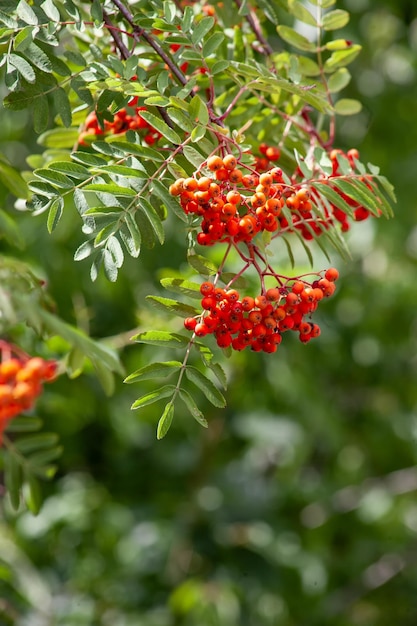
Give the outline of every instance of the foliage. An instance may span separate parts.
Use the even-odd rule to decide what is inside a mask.
[[[41,149],[32,142],[28,173],[12,152],[1,167],[3,185],[14,195],[27,200],[28,212],[4,211],[5,258],[13,287],[5,289],[11,317],[1,318],[8,339],[48,358],[62,357],[60,371],[67,369],[72,379],[59,378],[40,400],[38,410],[48,418],[47,429],[58,431],[63,445],[62,470],[82,470],[54,484],[38,522],[24,513],[16,523],[21,545],[42,570],[51,566],[54,550],[64,562],[56,583],[64,598],[60,609],[53,600],[54,590],[36,575],[37,589],[9,582],[27,567],[12,557],[4,558],[8,621],[26,613],[61,623],[196,623],[376,623],[383,600],[377,584],[378,561],[391,572],[407,572],[399,535],[412,518],[412,502],[395,488],[396,470],[414,463],[409,446],[400,466],[395,453],[379,457],[374,450],[393,433],[385,406],[383,427],[376,419],[377,389],[389,380],[389,366],[377,361],[366,366],[373,353],[371,337],[384,328],[374,308],[384,308],[380,279],[370,271],[366,283],[354,273],[361,243],[374,232],[373,218],[353,225],[349,234],[354,260],[341,278],[341,296],[320,306],[321,338],[306,348],[286,337],[275,356],[242,352],[227,360],[211,337],[191,337],[181,326],[189,316],[202,320],[200,285],[207,282],[254,297],[276,284],[250,261],[246,242],[228,241],[204,248],[196,241],[203,227],[201,216],[189,213],[167,189],[178,180],[209,175],[208,158],[233,153],[242,172],[258,171],[268,147],[280,149],[278,164],[283,171],[285,191],[315,190],[311,219],[316,224],[327,210],[332,218],[317,232],[291,226],[294,212],[285,204],[277,231],[258,233],[252,244],[281,278],[285,299],[300,276],[317,280],[324,276],[325,254],[347,254],[340,227],[357,221],[357,208],[389,217],[393,190],[374,166],[346,156],[357,139],[350,135],[362,95],[356,92],[356,75],[348,63],[359,62],[355,21],[349,26],[347,10],[325,6],[320,40],[309,35],[316,9],[297,2],[262,2],[255,13],[249,3],[216,5],[215,15],[205,15],[198,4],[181,11],[171,3],[129,4],[134,23],[116,11],[114,3],[21,3],[7,10],[3,44],[8,93],[5,102],[7,119],[25,118],[28,103]],[[405,509],[388,519],[376,516],[373,501],[383,506],[382,492]],[[166,398],[157,436],[162,437],[171,425],[172,435],[158,452],[151,436],[161,411],[152,401]],[[116,354],[134,335],[137,342],[122,351],[130,385],[122,387],[108,372],[122,373]],[[355,289],[361,289],[369,319],[361,330],[350,324],[360,308]],[[70,575],[70,545],[77,545],[89,558]],[[368,142],[369,151],[387,174],[393,172],[379,145]],[[94,367],[108,391],[116,390],[114,399],[103,399],[90,373]],[[392,330],[383,340],[394,370],[397,336]],[[349,514],[340,491],[351,483],[358,485]],[[118,133],[126,109],[139,127]],[[181,412],[183,408],[208,429],[199,433]],[[19,267],[14,248],[18,235],[25,250]],[[45,609],[28,609],[41,589]],[[343,153],[334,153],[336,120]],[[374,485],[359,486],[370,475],[382,476]],[[379,530],[381,541],[369,542],[370,528]],[[61,584],[71,575],[77,591]],[[360,601],[367,589],[375,589],[369,600]],[[401,457],[399,436],[392,445]],[[400,607],[401,589],[392,590]],[[359,591],[353,584],[354,578],[364,581]],[[339,94],[350,83],[347,99]],[[141,409],[131,416],[128,405]],[[230,408],[219,412],[228,397]],[[239,189],[248,204],[251,195]],[[351,348],[358,362],[351,366]],[[411,572],[405,586],[414,586]],[[403,318],[396,308],[392,320]],[[44,234],[43,217],[51,236]]]

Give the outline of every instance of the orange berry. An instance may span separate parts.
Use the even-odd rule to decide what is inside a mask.
[[[273,183],[273,179],[272,175],[268,172],[266,173],[264,173],[259,176],[259,183],[264,186],[267,187],[268,187]]]
[[[207,166],[210,171],[216,171],[220,170],[223,166],[223,161],[220,156],[214,155],[207,159]]]
[[[21,368],[23,364],[20,360],[15,358],[13,358],[3,361],[0,365],[0,383],[12,381]]]
[[[212,283],[208,281],[204,281],[200,286],[200,292],[203,296],[207,296],[213,293],[215,288],[213,284],[214,283]]]
[[[236,205],[240,204],[242,199],[240,194],[238,191],[232,190],[230,191],[229,191],[226,197],[227,202]]]
[[[253,298],[250,296],[244,296],[246,297],[242,298],[241,305],[242,303],[242,309],[245,311],[250,311],[254,308],[255,304],[254,298]]]
[[[233,184],[237,184],[241,182],[243,178],[243,175],[240,169],[234,169],[230,171],[229,175],[229,179]]]
[[[191,177],[190,178],[186,178],[183,183],[183,188],[187,191],[194,191],[198,188],[198,184],[196,179]]]
[[[270,161],[275,161],[279,159],[281,154],[279,149],[276,147],[272,146],[268,147],[265,153],[266,158]]]
[[[212,184],[212,179],[208,177],[201,177],[197,182],[197,186],[200,191],[207,191],[210,187],[211,182]]]
[[[266,296],[264,295],[260,295],[256,297],[255,298],[255,304],[258,308],[262,310],[263,309],[268,305],[268,300]]]
[[[266,202],[266,206],[267,210],[275,216],[279,216],[281,212],[282,208],[280,200],[276,198],[269,198]]]
[[[226,221],[230,219],[235,216],[237,212],[236,207],[235,205],[230,203],[226,203],[221,210],[221,214],[225,219]]]
[[[334,282],[338,279],[339,275],[339,273],[337,269],[332,267],[333,268],[329,268],[325,273],[325,277],[328,281],[333,282]]]
[[[265,194],[261,192],[257,192],[251,197],[250,201],[253,208],[257,208],[263,206],[266,202],[266,198]]]
[[[243,176],[241,181],[245,188],[255,188],[257,185],[259,180],[257,176],[248,174]]]
[[[0,408],[6,407],[7,406],[13,402],[13,389],[12,385],[0,384]]]
[[[223,167],[229,170],[233,170],[235,169],[237,164],[237,160],[235,156],[231,154],[227,154],[223,159]]]
[[[296,294],[298,294],[302,293],[305,287],[305,285],[304,283],[300,281],[297,281],[293,283],[292,288],[292,292]]]
[[[251,311],[248,316],[248,319],[254,324],[259,324],[262,320],[263,319],[261,311]]]
[[[174,183],[170,185],[169,189],[169,193],[174,196],[178,196],[179,195],[183,192],[184,188],[183,189],[184,178],[179,178],[181,179],[177,179]]]
[[[268,289],[265,295],[266,295],[267,300],[271,302],[275,302],[279,300],[280,298],[280,294],[279,289],[275,288],[272,288]]]
[[[220,181],[225,181],[229,179],[229,170],[226,169],[226,168],[222,168],[216,171],[216,179]]]

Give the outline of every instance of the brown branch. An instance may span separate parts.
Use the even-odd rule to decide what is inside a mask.
[[[144,30],[140,28],[135,24],[133,15],[124,5],[120,0],[112,0],[113,4],[117,7],[122,15],[133,29],[133,35],[138,42],[142,38],[147,42],[166,64],[173,74],[183,86],[188,82],[186,77],[183,73],[166,53],[155,39],[148,33]]]
[[[269,43],[264,36],[261,31],[259,23],[252,9],[250,11],[245,17],[247,21],[255,35],[257,39],[261,44],[263,49],[262,52],[267,56],[273,53],[273,50]],[[240,10],[242,5],[241,0],[235,0],[235,3]]]
[[[103,9],[103,18],[106,25],[113,39],[116,46],[119,50],[122,57],[125,60],[130,57],[132,53],[125,45],[120,36],[118,32],[116,32],[110,19],[107,13]]]

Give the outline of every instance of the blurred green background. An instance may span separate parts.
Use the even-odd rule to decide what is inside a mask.
[[[228,409],[219,412],[199,398],[210,425],[207,431],[179,413],[167,438],[157,443],[154,431],[161,407],[153,405],[138,413],[130,412],[130,403],[146,389],[118,383],[116,393],[107,399],[93,375],[86,374],[73,381],[62,376],[41,398],[37,408],[48,430],[57,430],[65,449],[56,480],[44,487],[46,499],[40,515],[12,514],[3,499],[0,517],[0,625],[39,626],[414,626],[417,622],[417,333],[415,276],[417,268],[417,6],[413,0],[340,0],[336,7],[350,10],[352,19],[345,36],[363,45],[363,51],[352,67],[353,78],[345,96],[359,97],[365,105],[361,114],[340,120],[337,146],[359,148],[362,161],[376,163],[396,187],[398,199],[394,221],[371,220],[355,225],[349,236],[354,261],[346,264],[334,259],[342,274],[336,296],[319,308],[322,337],[306,346],[289,336],[274,356],[244,352],[224,364],[229,374]],[[71,256],[81,240],[77,217],[69,212],[52,236],[47,235],[44,215],[34,218],[22,213],[17,219],[26,247],[20,253],[0,241],[2,252],[30,261],[38,274],[45,277],[60,316],[87,329],[95,337],[115,336],[122,344],[127,330],[147,328],[155,323],[155,313],[144,301],[145,294],[155,292],[154,279],[183,264],[181,237],[172,237],[169,246],[145,252],[139,261],[129,260],[115,285],[101,278],[91,285],[87,263],[74,263]],[[1,110],[0,148],[13,164],[25,168],[25,157],[39,150],[27,114]],[[155,348],[127,345],[121,354],[128,373],[156,358]],[[13,199],[0,187],[1,202],[13,212]],[[40,349],[39,340],[22,332],[30,350]],[[162,327],[173,322],[162,318],[156,321]],[[51,353],[60,347],[50,343]]]

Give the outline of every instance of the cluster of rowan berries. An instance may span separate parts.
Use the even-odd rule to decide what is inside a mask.
[[[299,191],[287,198],[286,204],[291,210],[292,226],[300,231],[304,239],[310,240],[315,236],[319,236],[325,230],[334,225],[335,221],[340,223],[342,232],[346,232],[350,229],[349,215],[333,203],[329,203],[329,208],[320,203],[322,217],[313,214],[312,209],[315,203],[319,202],[319,191],[313,187],[309,189],[307,202],[305,202],[304,190],[301,186]],[[343,176],[338,159],[339,155],[347,160],[353,173],[357,167],[355,162],[359,157],[359,152],[355,149],[351,149],[346,153],[339,149],[334,149],[328,154],[332,164],[332,174],[326,178],[321,178],[321,182],[326,182],[335,192],[339,194],[346,204],[353,209],[353,217],[355,221],[361,221],[367,219],[371,213],[359,203],[339,190],[336,186],[332,186],[332,179]],[[292,184],[296,187],[302,185],[303,176],[302,172],[298,168],[291,180]],[[280,228],[289,228],[289,222],[283,214],[280,219]],[[366,182],[365,178],[361,177],[362,182]]]
[[[19,356],[13,356],[13,351],[17,352],[8,344],[2,341],[2,360],[0,364],[0,437],[9,420],[32,407],[36,399],[42,391],[42,384],[53,380],[56,375],[57,363],[52,360],[45,360],[40,357],[30,357],[19,351]],[[3,358],[6,353],[7,357]]]
[[[146,110],[146,106],[137,106],[138,98],[134,97],[127,105],[132,110],[131,113],[125,108],[118,111],[114,116],[112,121],[104,120],[104,126],[102,127],[99,122],[96,114],[93,110],[86,118],[83,129],[79,136],[78,143],[81,145],[87,145],[86,137],[99,135],[114,134],[121,134],[131,130],[144,132],[143,141],[149,145],[153,145],[162,135],[155,129],[142,117],[140,112]]]
[[[177,179],[169,188],[171,195],[178,196],[182,207],[185,213],[202,217],[201,230],[197,236],[197,242],[201,245],[211,245],[220,241],[250,242],[262,230],[273,232],[279,228],[278,218],[285,203],[284,193],[287,187],[284,183],[281,168],[275,168],[261,174],[246,166],[248,173],[244,174],[235,156],[227,153],[223,158],[214,154],[206,160],[206,167],[214,176],[201,175],[198,171],[191,177]]]
[[[259,172],[268,171],[271,167],[271,162],[275,162],[279,160],[281,153],[278,147],[269,145],[265,143],[261,143],[259,146],[259,151],[262,156],[255,156],[255,169]]]
[[[241,164],[232,153],[224,156],[213,155],[190,177],[177,179],[169,188],[171,195],[178,197],[185,213],[201,217],[201,230],[196,237],[199,245],[211,245],[220,241],[249,242],[261,231],[275,232],[280,231],[292,232],[296,228],[307,241],[321,234],[337,221],[344,232],[349,229],[348,214],[332,203],[319,204],[319,191],[305,182],[299,169],[290,180],[284,178],[281,168],[275,166],[267,169],[280,155],[278,148],[261,144],[260,150],[264,157],[257,157],[254,168]],[[320,179],[331,187],[331,179],[342,175],[337,155],[347,157],[353,171],[358,154],[357,150],[350,150],[345,154],[339,150],[333,150],[330,154],[333,170],[331,175]],[[335,187],[333,188],[353,210],[355,221],[365,220],[369,215],[369,211]],[[291,213],[281,211],[285,206]],[[313,210],[318,203],[320,211]],[[204,170],[208,171],[212,175],[204,175]]]
[[[274,353],[281,342],[283,333],[290,330],[298,332],[300,341],[306,343],[320,335],[320,327],[310,321],[310,316],[316,310],[320,300],[333,294],[336,288],[335,282],[339,275],[335,268],[329,268],[323,276],[319,275],[311,284],[300,278],[294,279],[282,286],[268,289],[258,297],[245,296],[241,298],[239,292],[234,289],[222,289],[207,281],[200,286],[202,297],[201,304],[204,312],[199,316],[185,318],[184,325],[186,329],[194,332],[197,337],[203,337],[209,334],[213,334],[219,347],[224,348],[230,347],[239,351],[249,346],[254,351],[263,351],[267,353]]]

